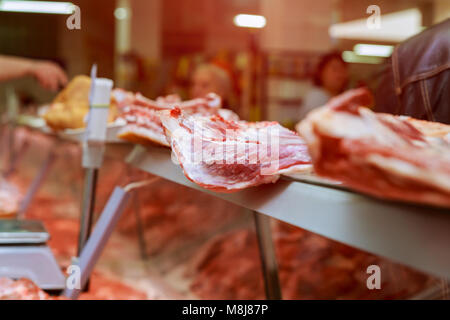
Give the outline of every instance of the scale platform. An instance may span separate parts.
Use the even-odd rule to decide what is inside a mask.
[[[0,220],[0,277],[5,277],[13,279],[27,278],[31,280],[42,289],[48,291],[59,291],[65,289],[65,278],[50,249],[46,244],[50,237],[41,221],[17,220]]]

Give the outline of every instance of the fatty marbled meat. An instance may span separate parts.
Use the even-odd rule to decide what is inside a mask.
[[[37,286],[30,280],[26,279],[20,279],[15,281],[11,279],[7,278],[0,278],[0,300],[58,300],[59,298],[52,297],[46,293]]]
[[[424,289],[431,283],[432,279],[423,274],[367,253],[352,248],[280,222],[274,228],[274,239],[278,258],[280,279],[284,299],[398,299],[407,298]],[[217,237],[204,246],[190,264],[186,276],[193,276],[191,290],[202,299],[265,299],[256,235],[252,230],[241,230],[222,235]],[[379,265],[382,273],[382,290],[368,290],[366,286],[367,274],[367,267],[373,264]]]
[[[159,97],[156,101],[148,99],[139,93],[135,94],[120,89],[116,89],[113,94],[118,102],[121,115],[127,122],[126,126],[119,132],[118,137],[125,140],[135,143],[146,144],[154,144],[169,147],[160,118],[160,111],[178,108],[182,109],[185,113],[192,116],[197,115],[208,115],[217,114],[232,119],[238,119],[238,116],[231,111],[222,108],[222,101],[220,97],[215,94],[211,93],[202,98],[184,101],[175,95],[164,97]]]
[[[319,175],[339,181],[356,190],[380,198],[450,207],[450,126],[386,114],[375,113],[365,107],[371,104],[371,97],[368,90],[362,88],[349,91],[333,99],[325,106],[313,111],[297,126],[298,130],[307,143],[314,165],[315,172]]]
[[[173,152],[186,177],[190,180],[204,188],[218,192],[233,192],[263,184],[276,182],[282,173],[292,172],[311,167],[311,161],[305,142],[295,133],[283,127],[278,122],[260,122],[230,121],[216,115],[191,117],[178,108],[172,110],[162,111],[160,117]]]

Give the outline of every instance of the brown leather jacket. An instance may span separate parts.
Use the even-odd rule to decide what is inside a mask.
[[[450,124],[450,19],[447,20],[426,30],[396,47],[376,93],[376,111],[390,113],[398,115],[407,115],[419,119],[440,122]]]

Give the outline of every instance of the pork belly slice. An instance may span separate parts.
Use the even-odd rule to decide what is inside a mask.
[[[356,190],[381,198],[450,207],[450,144],[443,135],[445,125],[414,120],[410,118],[376,113],[363,106],[371,103],[370,93],[365,89],[356,89],[348,92],[330,101],[327,105],[312,112],[297,126],[297,130],[307,142],[316,173],[325,177],[341,181],[346,185]]]
[[[174,95],[158,98],[156,101],[148,99],[139,93],[135,94],[119,89],[115,89],[114,94],[115,98],[119,105],[123,117],[128,124],[119,132],[118,137],[124,140],[135,143],[147,145],[152,144],[160,145],[168,147],[169,145],[166,139],[159,115],[159,111],[164,110],[170,110],[176,107],[182,109],[185,114],[204,116],[207,115],[217,114],[229,120],[238,120],[238,116],[230,110],[221,108],[222,102],[220,97],[212,93],[202,98],[195,99],[186,101],[182,101],[178,96]]]
[[[166,135],[178,162],[182,168],[186,177],[190,180],[204,188],[219,192],[233,192],[250,187],[276,182],[281,174],[296,170],[303,170],[305,165],[310,165],[311,161],[304,141],[295,133],[281,126],[275,122],[261,122],[253,123],[242,121],[228,121],[217,115],[209,116],[191,116],[178,109],[161,112],[161,121],[166,131]]]
[[[154,144],[169,147],[159,115],[158,110],[132,105],[134,106],[125,107],[121,116],[127,121],[127,125],[119,131],[118,136],[121,139],[131,142],[145,145]]]

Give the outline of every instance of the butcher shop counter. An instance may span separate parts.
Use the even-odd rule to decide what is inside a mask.
[[[446,278],[450,278],[450,210],[379,200],[347,190],[338,184],[308,176],[300,176],[295,178],[283,177],[277,183],[243,190],[236,193],[226,194],[209,191],[189,181],[184,175],[180,166],[172,161],[170,149],[161,147],[145,147],[119,143],[107,143],[106,154],[112,158],[125,161],[132,166],[159,177],[209,194],[255,212],[254,214],[264,273],[267,298],[281,298],[275,257],[268,220],[271,217],[337,241],[387,258],[437,276]],[[44,131],[42,127],[35,127],[21,123],[30,130],[34,130],[55,137],[55,143],[67,141],[79,143],[81,135],[71,136],[63,136]],[[124,192],[117,198],[115,194],[111,195],[112,205],[105,207],[104,211],[114,217],[119,215],[120,207],[118,198],[126,196]],[[107,238],[114,224],[108,224],[111,218],[105,217],[106,222],[98,224],[108,229],[98,231],[98,237],[91,241],[99,243],[98,238]],[[98,255],[103,245],[91,251]],[[99,257],[92,259],[92,255],[85,261],[93,261]],[[32,189],[31,195],[36,191],[37,187]]]
[[[152,174],[171,181],[212,195],[240,206],[346,244],[390,259],[440,277],[450,278],[450,210],[380,200],[346,190],[336,185],[304,181],[300,182],[289,178],[281,178],[277,183],[248,189],[232,194],[215,193],[202,188],[187,179],[184,175],[181,168],[171,160],[171,151],[165,148],[136,146],[126,161],[133,166]]]
[[[12,128],[19,127],[38,135],[44,135],[52,139],[52,145],[47,151],[43,161],[30,186],[21,205],[19,212],[19,217],[23,217],[32,200],[45,179],[55,160],[59,156],[58,151],[58,146],[67,143],[81,144],[84,139],[85,129],[79,129],[64,130],[59,132],[54,131],[46,125],[44,120],[40,117],[27,115],[18,115],[14,124],[12,124]],[[133,149],[133,145],[117,138],[117,133],[121,126],[117,124],[108,125],[104,156],[111,159],[122,161]],[[17,147],[17,151],[12,147],[14,144],[14,135],[12,134],[7,148],[9,156],[6,173],[8,175],[16,170],[18,164],[27,152],[29,145],[26,141]]]

